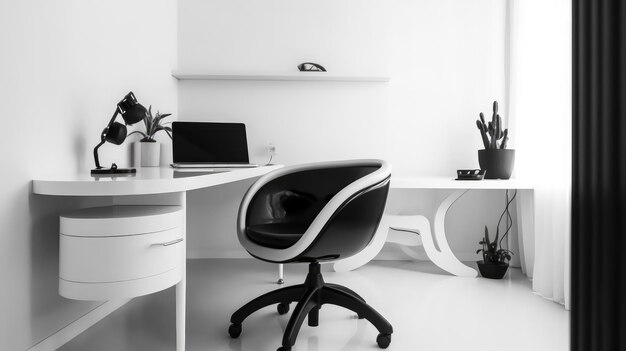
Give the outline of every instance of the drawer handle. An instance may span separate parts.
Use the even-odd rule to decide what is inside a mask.
[[[150,245],[153,246],[168,246],[173,245],[179,243],[183,241],[183,238],[179,238],[168,242],[161,243],[157,243]]]

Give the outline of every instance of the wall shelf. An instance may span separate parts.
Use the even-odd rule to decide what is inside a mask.
[[[273,74],[259,73],[198,73],[179,71],[173,71],[172,76],[179,80],[230,80],[253,81],[327,81],[350,82],[388,82],[391,77],[374,75],[369,76],[359,75],[349,75],[333,74],[326,72],[300,72]]]

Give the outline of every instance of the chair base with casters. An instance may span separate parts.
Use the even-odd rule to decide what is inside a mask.
[[[277,304],[277,310],[280,315],[286,314],[289,310],[290,303],[297,302],[288,323],[283,336],[282,345],[277,351],[290,351],[295,342],[296,338],[304,320],[308,315],[308,326],[317,327],[319,323],[319,311],[323,304],[330,304],[343,307],[356,313],[359,319],[366,319],[378,329],[379,333],[376,342],[380,348],[387,348],[391,341],[392,327],[388,321],[375,310],[367,304],[363,298],[349,288],[339,285],[324,282],[318,262],[311,262],[309,266],[309,272],[304,283],[275,290],[254,299],[235,312],[231,318],[231,324],[228,331],[232,338],[237,338],[241,334],[243,321],[250,315],[260,309],[270,305]]]

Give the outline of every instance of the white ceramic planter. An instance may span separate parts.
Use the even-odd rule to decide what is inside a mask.
[[[160,143],[156,142],[139,142],[140,147],[141,151],[141,163],[140,163],[142,167],[158,167],[160,163]]]

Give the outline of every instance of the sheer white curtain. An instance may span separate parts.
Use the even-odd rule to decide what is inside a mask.
[[[507,73],[508,111],[512,136],[510,145],[516,149],[515,177],[529,179],[535,183],[535,253],[534,270],[528,275],[533,277],[533,291],[566,306],[569,310],[570,298],[569,285],[570,265],[571,123],[571,0],[508,0],[507,8],[509,44]]]

